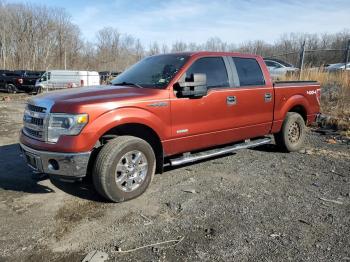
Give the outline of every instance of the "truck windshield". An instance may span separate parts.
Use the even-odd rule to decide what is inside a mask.
[[[140,86],[146,88],[163,88],[169,84],[169,83],[185,63],[188,60],[189,56],[187,55],[169,54],[171,55],[160,55],[148,57],[140,61],[122,73],[112,80],[112,85],[125,85],[128,83],[134,86]]]

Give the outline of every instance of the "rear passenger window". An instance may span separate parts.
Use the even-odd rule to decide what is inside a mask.
[[[190,78],[191,74],[198,73],[202,73],[206,74],[207,78],[207,86],[208,88],[215,87],[229,87],[229,84],[228,77],[225,65],[223,59],[220,57],[208,57],[204,58],[200,58],[199,60],[195,61],[187,71],[186,74],[186,78]]]
[[[258,63],[255,59],[249,58],[245,58],[233,57],[233,60],[235,64],[239,79],[240,83],[240,86],[258,86],[265,85],[265,81],[260,67]]]

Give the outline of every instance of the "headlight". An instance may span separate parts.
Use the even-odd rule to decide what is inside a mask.
[[[47,132],[47,140],[50,142],[57,142],[60,136],[63,135],[78,135],[83,128],[88,122],[88,114],[71,114],[55,113],[51,113],[49,119],[48,127]]]

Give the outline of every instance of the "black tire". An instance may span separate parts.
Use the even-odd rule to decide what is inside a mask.
[[[129,200],[137,197],[144,193],[151,182],[155,172],[156,164],[156,160],[154,152],[151,146],[145,141],[139,138],[131,136],[121,136],[111,140],[105,145],[97,155],[93,169],[92,176],[94,185],[97,192],[107,199],[113,202],[120,202]],[[146,159],[148,164],[146,174],[143,181],[133,191],[126,192],[121,185],[117,183],[117,165],[123,160],[125,155],[135,151],[141,152]]]
[[[305,139],[306,133],[306,126],[304,120],[300,114],[293,112],[288,112],[284,121],[280,132],[274,135],[277,146],[283,151],[288,152],[292,152],[299,151],[303,147]]]
[[[7,87],[7,92],[10,93],[14,94],[17,93],[17,88],[12,84],[8,84]]]

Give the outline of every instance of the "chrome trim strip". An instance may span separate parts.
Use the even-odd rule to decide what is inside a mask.
[[[37,112],[29,110],[31,109],[26,109],[25,112],[26,113],[30,116],[36,118],[45,118],[47,114],[45,113]]]
[[[24,127],[26,127],[32,130],[37,131],[42,131],[44,130],[43,126],[39,125],[35,125],[30,123],[24,122]]]

